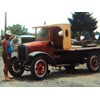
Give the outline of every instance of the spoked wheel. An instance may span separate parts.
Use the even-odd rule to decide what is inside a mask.
[[[46,77],[48,69],[48,66],[45,59],[41,57],[38,57],[34,59],[31,66],[31,72],[34,78],[38,80],[44,79]]]
[[[25,69],[21,66],[22,64],[17,60],[13,61],[12,61],[9,67],[9,71],[12,76],[17,77],[21,76],[23,74],[24,70]]]
[[[94,72],[95,72],[99,71],[100,67],[100,59],[98,55],[94,54],[90,56],[87,61],[87,66],[89,70],[89,71]]]

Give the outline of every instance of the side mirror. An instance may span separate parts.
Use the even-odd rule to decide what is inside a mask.
[[[59,36],[63,36],[63,31],[59,31],[58,34]]]

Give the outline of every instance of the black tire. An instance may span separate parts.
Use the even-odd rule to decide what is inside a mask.
[[[16,77],[20,77],[23,73],[24,71],[24,69],[21,64],[18,60],[14,60],[14,62],[13,60],[9,66],[9,72],[12,76]]]
[[[44,79],[47,75],[48,69],[48,65],[46,61],[43,57],[36,57],[33,61],[31,65],[31,73],[34,78],[34,79],[39,80],[40,80]]]
[[[88,68],[90,72],[98,72],[100,68],[100,59],[98,55],[96,54],[92,54],[88,57],[87,62],[87,68]]]

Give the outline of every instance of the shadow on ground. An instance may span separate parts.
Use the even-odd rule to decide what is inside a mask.
[[[58,71],[57,70],[50,73],[49,73],[45,79],[46,80],[57,78],[67,77],[67,78],[71,77],[75,77],[86,76],[93,74],[94,74],[96,73],[91,73],[86,69],[77,69],[73,71],[68,71],[64,70]],[[28,74],[27,75],[23,75],[20,77],[16,77],[15,80],[26,81],[37,81],[39,80],[35,80],[32,76],[33,75]]]

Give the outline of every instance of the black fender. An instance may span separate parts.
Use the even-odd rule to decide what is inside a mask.
[[[33,52],[29,54],[29,60],[33,61],[32,60],[36,57],[39,56],[44,57],[47,61],[47,63],[53,65],[51,66],[56,66],[56,63],[52,56],[45,52]]]
[[[18,59],[15,55],[13,58],[12,56],[10,61],[11,63],[15,60],[19,60]]]

